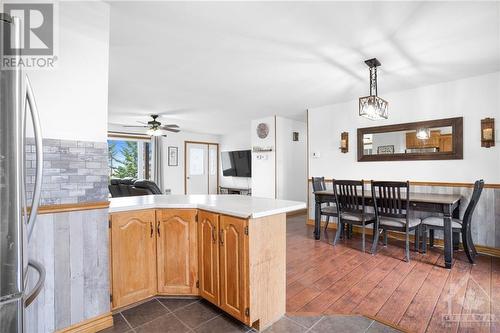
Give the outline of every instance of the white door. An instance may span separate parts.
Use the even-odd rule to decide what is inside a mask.
[[[208,174],[208,163],[209,159],[208,154],[209,150],[207,144],[187,143],[186,148],[186,194],[208,194],[209,187]]]

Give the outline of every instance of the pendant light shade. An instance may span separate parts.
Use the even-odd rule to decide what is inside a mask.
[[[387,119],[388,117],[388,102],[381,98],[377,96],[377,67],[382,64],[375,58],[364,61],[369,66],[370,76],[370,96],[360,97],[359,100],[359,115],[367,118],[372,120]]]

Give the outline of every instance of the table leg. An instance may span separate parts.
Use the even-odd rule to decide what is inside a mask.
[[[459,249],[460,237],[460,233],[458,232],[454,232],[453,235],[453,249],[454,251],[458,251]],[[459,211],[460,204],[458,204],[456,208],[453,210],[452,217],[456,219],[458,219],[460,218]]]
[[[320,226],[321,220],[321,213],[320,208],[321,210],[321,204],[318,199],[315,202],[315,214],[314,218],[315,218],[314,237],[317,241],[318,240],[320,239],[321,229],[321,224]]]
[[[452,223],[450,207],[447,207],[446,211],[444,214],[444,243],[445,265],[446,268],[451,268],[453,261],[453,240]]]

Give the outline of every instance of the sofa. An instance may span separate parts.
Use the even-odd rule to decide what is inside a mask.
[[[110,193],[112,197],[118,197],[135,196],[146,195],[163,194],[159,188],[153,181],[142,179],[137,179],[130,177],[126,177],[124,178],[111,178],[108,187]]]

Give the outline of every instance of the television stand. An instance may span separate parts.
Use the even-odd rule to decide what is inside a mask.
[[[241,188],[227,187],[219,186],[219,194],[228,194],[247,195],[251,195],[251,188]]]

